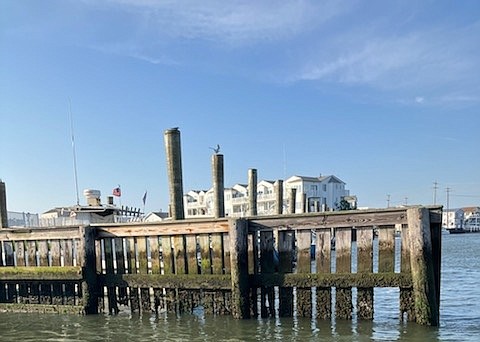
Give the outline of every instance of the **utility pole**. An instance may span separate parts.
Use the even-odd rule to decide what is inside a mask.
[[[449,215],[450,217],[449,208],[449,196],[451,189],[452,188],[447,187],[446,190],[446,205],[447,211],[446,209],[447,216],[446,214],[447,219],[446,226],[447,230],[449,227]]]
[[[387,208],[391,207],[390,206],[390,194],[387,194]]]
[[[437,181],[434,181],[433,185],[434,183],[433,190],[434,190],[433,195],[433,205],[436,205],[436,198],[438,186],[438,182]]]

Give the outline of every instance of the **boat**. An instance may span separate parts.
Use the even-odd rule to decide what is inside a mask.
[[[456,227],[458,228],[447,228],[447,231],[451,234],[457,234],[466,233],[466,230],[460,227]]]

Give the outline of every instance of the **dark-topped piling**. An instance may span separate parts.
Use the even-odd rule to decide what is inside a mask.
[[[167,164],[167,168],[169,183],[170,207],[170,214],[173,220],[179,220],[184,219],[183,192],[182,167],[180,131],[176,128],[165,130],[164,135]]]
[[[225,216],[224,198],[224,159],[222,154],[214,153],[211,158],[212,168],[212,178],[214,198],[214,218],[220,218]]]

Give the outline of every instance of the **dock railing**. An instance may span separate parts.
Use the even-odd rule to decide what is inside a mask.
[[[354,306],[358,319],[373,319],[374,287],[399,287],[400,318],[426,325],[439,325],[441,237],[441,207],[406,207],[375,210],[359,210],[256,217],[184,220],[147,223],[109,224],[80,227],[41,229],[1,230],[0,309],[94,313],[103,311],[113,313],[126,309],[139,312],[166,312],[189,313],[201,309],[207,314],[230,314],[237,318],[280,316],[305,316],[323,319],[352,319]],[[357,295],[351,295],[354,287]]]

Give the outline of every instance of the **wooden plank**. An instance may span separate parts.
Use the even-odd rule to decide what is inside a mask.
[[[26,266],[25,253],[25,245],[23,240],[21,241],[15,241],[15,256],[16,258],[15,263],[17,267],[22,267]]]
[[[331,250],[332,240],[330,228],[316,229],[316,241],[315,256],[317,273],[322,274],[331,274]],[[316,294],[317,306],[316,304],[317,317],[321,319],[330,319],[332,314],[332,304],[331,287],[317,287]]]
[[[357,273],[373,273],[373,227],[363,227],[357,229]],[[357,315],[358,319],[373,320],[374,308],[373,298],[374,292],[373,287],[367,288],[357,288]]]
[[[104,258],[104,256],[102,254],[101,240],[96,240],[95,243],[95,252],[96,260],[95,258],[96,265],[95,263],[96,272],[98,273],[102,273],[102,258]]]
[[[250,283],[254,286],[261,287],[259,286],[272,287],[276,286],[285,287],[328,287],[340,285],[345,288],[358,287],[379,287],[383,288],[392,287],[412,287],[412,279],[411,275],[398,273],[380,274],[376,273],[366,274],[355,273],[351,274],[340,274],[336,273],[328,274],[308,274],[286,273],[272,273],[263,275],[259,274],[250,276]],[[224,289],[226,290],[231,289],[233,278],[229,275],[177,275],[173,274],[165,275],[150,274],[150,275],[131,274],[122,275],[120,274],[114,275],[99,275],[99,279],[100,283],[106,286],[137,286],[142,287],[147,286],[171,288],[200,289],[217,290]]]
[[[68,239],[64,240],[64,265],[67,266],[74,266],[74,260],[73,262],[74,257],[73,240],[71,239]]]
[[[224,254],[224,274],[230,274],[231,268],[230,253],[230,235],[226,233],[223,233],[222,235],[223,241],[223,245],[222,243]]]
[[[327,229],[316,229],[316,244],[315,253],[316,265],[317,273],[331,273],[331,246],[332,242],[331,231],[328,227]]]
[[[312,238],[311,240],[312,232],[309,230],[296,231],[297,259],[296,273],[311,273],[311,252]],[[312,317],[312,297],[311,288],[307,287],[297,287],[297,315],[301,317]]]
[[[60,240],[54,239],[56,240],[49,240],[49,246],[50,262],[50,266],[61,266],[61,255]]]
[[[403,272],[407,273],[411,272],[410,257],[409,236],[409,232],[408,225],[404,224],[406,225],[402,225],[401,232],[401,261],[400,266],[401,272]]]
[[[379,254],[378,269],[378,273],[387,272],[394,272],[395,260],[395,226],[390,225],[388,226],[380,226],[378,229]]]
[[[162,260],[163,264],[162,273],[167,275],[169,274],[173,274],[174,272],[174,258],[173,247],[170,236],[163,236],[160,238],[161,240],[162,256]]]
[[[127,256],[126,265],[126,271],[130,274],[136,274],[137,272],[136,251],[136,241],[134,237],[130,237],[125,239],[125,244]]]
[[[38,266],[49,266],[48,249],[48,247],[47,240],[41,240],[37,241],[38,261]]]
[[[212,274],[223,274],[223,268],[224,270],[223,261],[223,240],[222,233],[217,233],[215,234],[211,234],[211,250],[212,270]]]
[[[261,274],[270,274],[275,271],[274,262],[274,244],[273,231],[261,231],[260,234],[260,270]],[[274,302],[274,288],[269,286],[262,286],[261,293],[261,317],[274,317],[275,313]]]
[[[285,273],[292,273],[294,268],[293,261],[294,263],[295,249],[295,235],[294,231],[280,231],[278,235],[277,247],[278,251],[278,271],[280,274]],[[292,317],[294,308],[293,305],[293,288],[289,287],[280,287],[279,292],[279,317]]]
[[[196,220],[184,220],[165,223],[154,223],[150,224],[144,223],[114,224],[93,224],[97,229],[97,238],[102,238],[107,236],[111,237],[115,236],[118,237],[145,236],[156,235],[161,236],[197,234],[220,233],[228,233],[229,219],[202,220],[198,219]]]
[[[259,252],[260,248],[259,243],[259,234],[256,230],[255,232],[248,234],[247,232],[247,252],[248,274],[260,274],[260,259]],[[258,300],[259,294],[262,290],[255,287],[251,287],[249,296],[248,300],[249,306],[249,312],[248,316],[257,318],[259,314],[258,311]],[[248,222],[245,226],[248,228]],[[231,267],[234,267],[233,263]]]
[[[197,249],[197,239],[196,235],[191,234],[186,236],[186,246],[187,260],[188,274],[199,274],[198,264]]]
[[[106,274],[113,274],[114,272],[113,252],[112,243],[112,238],[106,238],[102,241],[104,241],[104,250],[105,256],[104,254],[105,260],[105,268]]]
[[[351,271],[351,243],[352,239],[351,234],[351,228],[337,228],[335,232],[336,273],[345,273],[349,274]],[[351,287],[337,286],[336,289],[336,303],[335,307],[337,319],[351,319],[353,306],[352,301],[352,292]]]
[[[173,242],[175,257],[175,274],[185,274],[186,272],[186,264],[185,237],[182,235],[177,235],[172,238]]]
[[[81,238],[80,232],[78,227],[56,227],[55,229],[47,228],[23,229],[1,229],[0,234],[0,241],[17,240],[24,240],[28,241],[35,240],[54,240],[74,238],[79,239]]]
[[[154,274],[159,274],[161,273],[160,262],[160,248],[159,237],[157,236],[151,236],[149,241],[150,245],[151,263],[151,265],[150,272]]]
[[[202,234],[198,236],[198,240],[200,252],[200,262],[201,274],[212,274],[212,268],[210,256],[210,239],[208,234]]]
[[[309,230],[313,227],[322,228],[340,228],[350,226],[360,227],[367,226],[375,226],[402,223],[407,223],[406,209],[402,208],[400,209],[390,208],[392,209],[343,211],[329,212],[313,213],[289,215],[256,217],[248,222],[250,231],[256,230],[287,229],[297,229],[295,230],[305,229]]]
[[[149,237],[148,236],[142,237],[144,236],[140,237],[137,237],[137,257],[138,273],[143,274],[147,274],[148,272],[148,255],[147,251],[148,249]]]
[[[125,274],[126,272],[125,257],[123,246],[123,239],[121,238],[114,238],[113,240],[113,244],[115,251],[115,261],[116,265],[114,265],[115,267],[115,273],[121,274]]]
[[[37,266],[36,253],[36,242],[34,241],[25,241],[26,252],[27,258],[26,257],[27,266]]]

